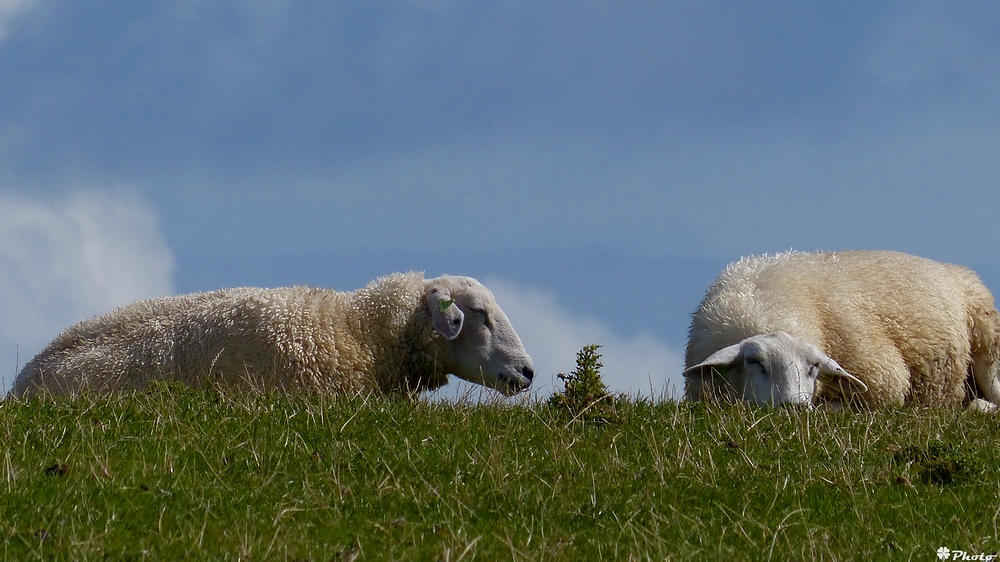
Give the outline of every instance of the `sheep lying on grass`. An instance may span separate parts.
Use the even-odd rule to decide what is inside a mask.
[[[872,406],[910,402],[920,405],[970,405],[977,409],[992,409],[1000,400],[1000,380],[996,377],[1000,355],[1000,322],[992,294],[969,269],[894,252],[878,251],[853,251],[830,253],[791,253],[743,259],[727,267],[713,284],[693,316],[686,353],[686,397],[692,400],[714,399],[743,400],[765,404],[831,402],[836,405],[847,401]]]
[[[195,386],[218,382],[228,386],[268,388],[301,388],[323,392],[348,393],[370,390],[386,392],[432,389],[446,384],[448,373],[492,387],[509,396],[529,386],[533,377],[532,361],[491,292],[473,278],[447,276],[426,280],[420,272],[381,277],[360,290],[348,293],[305,287],[267,289],[239,288],[141,301],[70,327],[31,360],[18,375],[10,395],[19,397],[44,392],[57,394],[142,388],[151,381],[178,381]]]

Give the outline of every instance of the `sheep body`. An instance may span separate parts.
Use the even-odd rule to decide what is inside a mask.
[[[728,266],[712,285],[693,316],[686,353],[686,394],[689,399],[700,399],[715,392],[709,373],[701,367],[713,354],[762,334],[785,332],[798,340],[813,344],[839,366],[862,381],[867,388],[854,396],[869,406],[911,402],[923,405],[966,404],[979,395],[996,404],[1000,396],[996,373],[1000,350],[1000,320],[991,294],[971,269],[890,251],[849,251],[826,253],[790,253],[745,258]],[[814,395],[836,398],[838,385],[818,384]]]
[[[449,371],[511,392],[530,384],[531,362],[511,327],[505,341],[471,341],[481,332],[466,319],[462,308],[472,297],[510,327],[491,294],[474,279],[448,276],[426,281],[420,272],[385,276],[352,293],[305,287],[229,289],[142,301],[80,323],[63,332],[24,367],[14,383],[12,396],[32,395],[42,390],[58,394],[140,388],[155,380],[178,381],[196,387],[213,381],[232,386],[291,387],[334,393],[433,389],[446,383]],[[447,317],[457,322],[454,332],[443,337],[435,327],[437,320]],[[482,375],[498,363],[510,388]],[[465,365],[453,356],[471,353],[473,366]]]

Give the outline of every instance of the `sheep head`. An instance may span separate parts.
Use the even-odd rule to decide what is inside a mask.
[[[751,337],[715,352],[704,361],[685,370],[688,399],[722,398],[732,400],[742,400],[762,405],[800,404],[811,405],[816,394],[818,381],[846,398],[868,390],[867,385],[844,369],[816,346],[780,331]]]
[[[529,387],[534,376],[532,361],[506,316],[489,290],[473,278],[445,276],[424,281],[427,306],[434,328],[443,337],[437,339],[441,351],[438,357],[447,372],[468,381],[491,387],[509,396]]]

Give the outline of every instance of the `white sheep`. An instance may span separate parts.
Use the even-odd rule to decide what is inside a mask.
[[[989,409],[1000,401],[1000,383],[997,373],[1000,356],[1000,319],[990,292],[970,269],[889,251],[850,251],[829,253],[791,253],[745,258],[728,266],[710,288],[693,316],[685,358],[686,397],[691,400],[715,399],[742,400],[765,404],[825,402],[835,406],[848,402],[871,407],[890,404],[947,405],[969,404],[975,409]]]
[[[78,324],[63,332],[24,367],[15,380],[11,396],[30,396],[40,392],[58,394],[143,388],[151,381],[179,381],[195,387],[214,382],[236,387],[297,388],[336,393],[414,391],[444,386],[449,373],[511,395],[529,386],[534,374],[529,355],[490,291],[473,278],[446,276],[425,280],[422,272],[386,275],[351,293],[307,287],[230,289],[141,301]]]

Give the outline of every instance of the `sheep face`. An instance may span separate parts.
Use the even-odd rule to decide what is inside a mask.
[[[441,351],[439,359],[447,371],[465,380],[491,387],[509,396],[527,388],[531,383],[534,373],[531,359],[509,321],[490,291],[473,278],[443,276],[426,282],[426,300],[435,330],[444,338],[436,338]]]
[[[760,405],[775,405],[790,404],[811,405],[817,391],[817,381],[832,387],[844,397],[867,391],[867,385],[841,368],[835,361],[811,344],[780,331],[751,337],[715,352],[703,362],[685,370],[688,398],[698,400],[717,398],[746,401]]]

